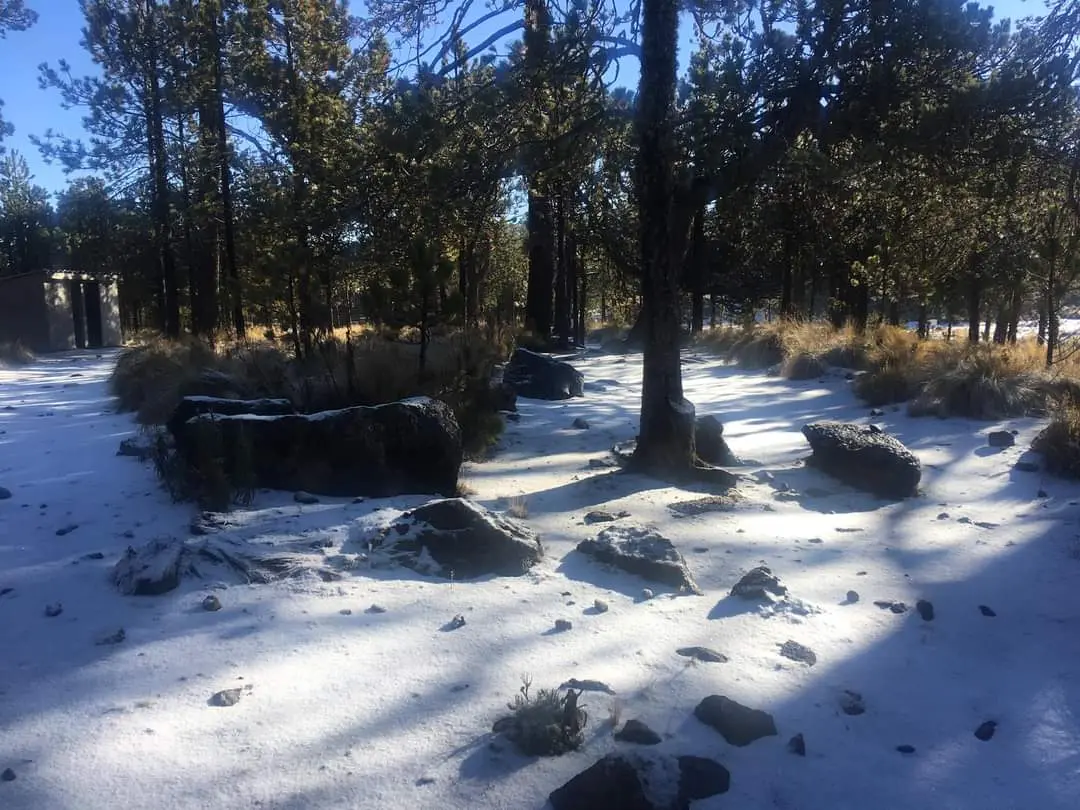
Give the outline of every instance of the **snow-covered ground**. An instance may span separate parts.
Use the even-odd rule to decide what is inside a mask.
[[[1080,786],[1080,505],[1076,485],[1012,469],[1040,425],[1023,419],[1005,424],[911,419],[893,410],[876,420],[910,446],[924,462],[923,496],[893,504],[856,493],[799,464],[807,449],[798,428],[819,418],[870,420],[843,381],[796,383],[725,369],[713,360],[687,358],[685,386],[698,411],[721,416],[734,451],[761,464],[744,470],[736,511],[679,517],[668,507],[703,495],[588,465],[635,432],[641,358],[594,357],[577,363],[587,377],[587,397],[567,403],[523,402],[493,461],[469,466],[464,476],[479,502],[498,509],[521,495],[548,555],[528,576],[450,583],[402,570],[359,570],[338,582],[304,579],[266,585],[189,582],[165,597],[123,597],[109,584],[109,569],[126,546],[162,536],[187,536],[193,509],[169,502],[147,464],[113,454],[135,427],[127,415],[115,415],[103,384],[115,357],[83,353],[52,358],[25,369],[0,371],[0,484],[14,496],[0,502],[0,767],[17,778],[0,782],[2,810],[122,810],[140,808],[435,808],[541,810],[549,792],[617,746],[606,720],[616,701],[623,719],[639,717],[664,736],[663,750],[714,757],[732,771],[731,792],[694,804],[701,808],[1039,810],[1076,807]],[[539,688],[574,678],[603,680],[618,697],[586,692],[587,742],[580,752],[543,760],[519,757],[489,733],[527,672]],[[680,547],[705,595],[640,598],[644,581],[604,571],[573,550],[596,530],[581,519],[595,507],[631,513],[622,522],[654,525]],[[339,544],[355,521],[423,498],[297,505],[287,493],[266,493],[231,519],[251,536]],[[736,749],[692,716],[694,706],[712,693],[773,713],[781,734]],[[814,613],[762,613],[724,598],[741,574],[764,561]],[[932,601],[934,621],[878,608],[874,600]],[[674,650],[699,644],[724,652],[729,663],[692,663]],[[790,639],[810,647],[818,657],[813,667],[781,657],[778,645]],[[996,426],[1019,430],[1016,449],[990,450],[984,434]],[[866,714],[845,716],[837,700],[849,688],[864,695]],[[225,708],[207,705],[213,692],[242,687],[240,703]],[[992,740],[978,741],[973,731],[988,719],[999,724]],[[801,731],[808,756],[789,754],[786,741]],[[220,597],[220,612],[201,609],[208,592]],[[457,613],[468,623],[451,633],[440,629]],[[574,623],[569,632],[549,632],[560,617]],[[597,597],[610,603],[606,614],[589,610]],[[98,644],[123,627],[122,643]],[[60,602],[60,616],[45,616],[46,606]],[[570,429],[580,415],[592,429]]]

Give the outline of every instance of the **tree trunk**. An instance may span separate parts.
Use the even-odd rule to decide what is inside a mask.
[[[702,332],[704,319],[705,249],[704,209],[699,209],[694,215],[691,233],[691,245],[689,259],[692,303],[691,308],[691,333],[696,334]]]
[[[641,469],[676,473],[691,469],[696,459],[694,439],[695,415],[693,405],[684,398],[681,375],[680,342],[679,269],[674,247],[678,242],[673,202],[675,192],[673,115],[675,100],[679,2],[675,0],[643,0],[639,90],[636,123],[638,146],[637,177],[643,275],[642,284],[645,337],[641,416],[634,465]]]
[[[993,343],[1000,345],[1004,345],[1007,339],[1009,322],[1009,310],[1003,303],[999,308],[996,319],[993,335]]]
[[[579,283],[577,297],[577,341],[578,345],[584,346],[586,341],[587,323],[587,275],[584,252],[584,247],[580,246],[576,263],[576,273]]]
[[[968,339],[970,343],[978,343],[980,335],[982,283],[982,279],[974,275],[969,279],[968,300],[968,309],[969,331]]]
[[[559,344],[564,347],[569,345],[572,335],[570,327],[569,275],[567,243],[567,229],[564,194],[560,193],[555,202],[556,218],[556,251],[557,257],[554,282],[554,332],[557,336]]]

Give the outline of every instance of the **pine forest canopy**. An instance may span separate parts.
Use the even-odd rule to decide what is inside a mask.
[[[765,308],[785,317],[827,317],[837,324],[966,318],[976,342],[989,319],[997,324],[993,340],[1015,340],[1019,320],[1036,316],[1052,356],[1061,312],[1080,280],[1076,85],[1080,2],[1052,2],[1044,17],[1018,22],[997,19],[990,8],[960,0],[684,0],[373,0],[351,9],[344,0],[79,0],[92,75],[80,76],[61,60],[41,65],[42,102],[68,105],[84,113],[83,138],[43,131],[34,140],[45,157],[81,175],[53,200],[33,183],[24,161],[13,151],[0,163],[0,273],[14,273],[50,264],[119,272],[123,321],[129,329],[152,327],[172,336],[267,328],[288,334],[299,353],[356,316],[391,325],[522,323],[537,339],[566,344],[582,340],[590,319],[635,321],[646,348],[640,458],[651,466],[683,467],[694,456],[680,380],[678,347],[684,327],[703,329],[707,306],[737,320]],[[36,15],[20,0],[0,0],[0,39],[32,26]],[[680,37],[693,43],[681,70],[675,54]]]

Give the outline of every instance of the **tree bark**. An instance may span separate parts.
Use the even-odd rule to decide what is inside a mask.
[[[633,461],[635,467],[649,471],[675,473],[689,471],[696,461],[694,437],[695,415],[693,404],[684,398],[681,376],[679,274],[681,258],[674,250],[679,241],[673,199],[675,193],[673,116],[676,86],[676,63],[679,3],[675,0],[642,0],[641,65],[636,126],[638,144],[637,177],[643,274],[642,289],[645,338],[642,397],[639,435]]]
[[[968,310],[969,330],[968,339],[970,343],[978,343],[980,338],[982,279],[974,275],[969,279],[968,300]]]
[[[704,322],[705,261],[706,257],[705,246],[704,209],[699,209],[695,212],[691,229],[690,268],[691,296],[691,333],[696,334],[702,333]]]

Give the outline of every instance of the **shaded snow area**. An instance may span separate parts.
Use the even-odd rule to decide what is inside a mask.
[[[1080,793],[1080,506],[1077,486],[1014,468],[1040,424],[915,420],[893,410],[872,419],[918,454],[924,467],[921,496],[893,504],[862,495],[801,464],[808,450],[799,428],[815,419],[872,420],[841,375],[803,384],[734,371],[710,359],[687,357],[686,390],[699,412],[718,415],[733,451],[748,460],[735,496],[719,498],[612,471],[609,448],[634,436],[640,389],[640,356],[575,360],[586,379],[585,397],[564,403],[523,400],[491,462],[466,466],[464,477],[479,504],[517,514],[543,541],[546,556],[519,576],[451,581],[376,562],[355,539],[376,534],[424,497],[360,501],[261,493],[251,507],[203,524],[221,544],[245,540],[292,555],[296,575],[263,584],[246,584],[231,569],[208,562],[165,596],[123,596],[109,577],[127,546],[191,535],[193,508],[169,502],[148,463],[115,455],[119,442],[137,431],[129,416],[115,414],[104,385],[115,355],[67,354],[0,375],[0,483],[12,496],[0,502],[0,803],[2,810],[125,810],[129,808],[405,808],[541,810],[552,791],[608,753],[634,747],[613,738],[609,714],[643,721],[663,738],[654,751],[714,758],[731,770],[730,792],[694,803],[695,808],[1027,810],[1076,807]],[[536,688],[595,681],[578,702],[588,715],[583,748],[558,758],[526,758],[490,731],[528,674]],[[703,595],[682,595],[605,566],[575,550],[577,543],[620,525],[652,528],[675,544]],[[778,733],[736,748],[694,715],[695,706],[714,694],[772,714]],[[740,577],[763,564],[788,590],[764,602],[728,596]],[[1017,429],[1016,448],[988,448],[988,430]],[[800,733],[806,756],[792,754],[790,740]]]

